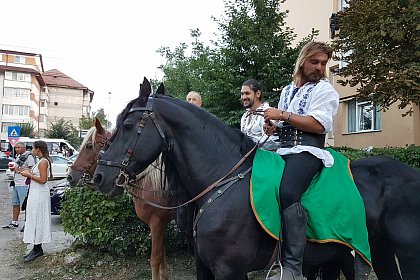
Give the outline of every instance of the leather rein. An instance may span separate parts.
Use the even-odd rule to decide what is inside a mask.
[[[177,206],[165,206],[146,200],[141,196],[133,193],[132,189],[134,186],[131,179],[136,176],[131,173],[127,173],[126,169],[132,156],[146,122],[148,118],[152,121],[157,130],[164,142],[164,147],[162,152],[169,150],[166,138],[161,127],[160,126],[153,111],[153,97],[149,97],[145,107],[135,107],[129,110],[128,114],[139,111],[144,111],[137,130],[137,138],[133,148],[128,148],[125,157],[121,163],[100,159],[105,150],[101,150],[98,156],[98,164],[108,166],[120,168],[120,172],[115,181],[115,185],[122,188],[136,198],[141,200],[147,204],[161,209],[172,210],[185,206],[199,199],[208,193],[216,187],[230,183],[229,186],[239,180],[244,178],[246,174],[250,172],[252,168],[252,166],[242,173],[240,173],[233,177],[228,179],[227,178],[234,173],[258,146],[258,144],[254,145],[252,149],[245,154],[232,168],[228,173],[210,185],[196,196],[193,198]],[[110,140],[106,142],[108,146],[113,142]],[[219,192],[220,195],[223,192]]]

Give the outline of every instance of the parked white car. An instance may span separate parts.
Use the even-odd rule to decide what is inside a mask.
[[[69,169],[69,168],[73,163],[73,161],[63,156],[57,155],[50,155],[50,156],[52,163],[52,173],[54,178],[63,178],[67,177],[67,173]]]
[[[63,178],[67,177],[67,173],[69,169],[69,168],[73,163],[73,161],[63,156],[59,155],[50,155],[50,156],[52,163],[52,172],[54,179]],[[14,163],[9,163],[9,169],[6,170],[6,174],[9,179],[13,179],[15,173],[10,170],[11,165],[15,163],[13,162]],[[50,175],[49,173],[48,176]]]

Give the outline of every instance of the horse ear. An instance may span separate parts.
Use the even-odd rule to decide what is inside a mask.
[[[95,118],[94,123],[95,126],[98,133],[103,133],[104,131],[104,129],[99,119],[97,118]]]
[[[145,76],[143,82],[140,87],[139,96],[138,101],[139,99],[139,105],[143,107],[146,105],[148,98],[151,92],[151,87],[150,83],[146,77]]]
[[[160,84],[156,92],[156,94],[165,95],[165,89],[163,83],[160,83]]]

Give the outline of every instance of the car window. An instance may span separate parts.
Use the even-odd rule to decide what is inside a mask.
[[[51,159],[53,163],[58,164],[67,164],[68,160],[64,158],[52,156]]]
[[[75,161],[76,161],[78,155],[77,154],[70,157],[69,158],[70,160]]]

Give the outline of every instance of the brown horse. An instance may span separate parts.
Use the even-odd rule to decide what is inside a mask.
[[[167,182],[160,181],[166,176],[162,176],[158,166],[162,166],[159,158],[155,163],[139,175],[135,181],[131,183],[131,187],[128,191],[132,194],[136,213],[140,219],[149,225],[151,232],[152,246],[150,262],[152,273],[152,280],[164,280],[168,279],[168,271],[165,252],[164,241],[164,235],[167,224],[173,219],[173,212],[151,206],[145,202],[150,201],[162,205],[169,205],[169,194]],[[105,144],[110,138],[112,133],[104,129],[98,119],[95,119],[94,125],[88,132],[83,141],[77,158],[68,174],[67,179],[72,187],[81,186],[89,182],[97,166],[97,159],[100,151]],[[138,197],[145,198],[143,200]]]

